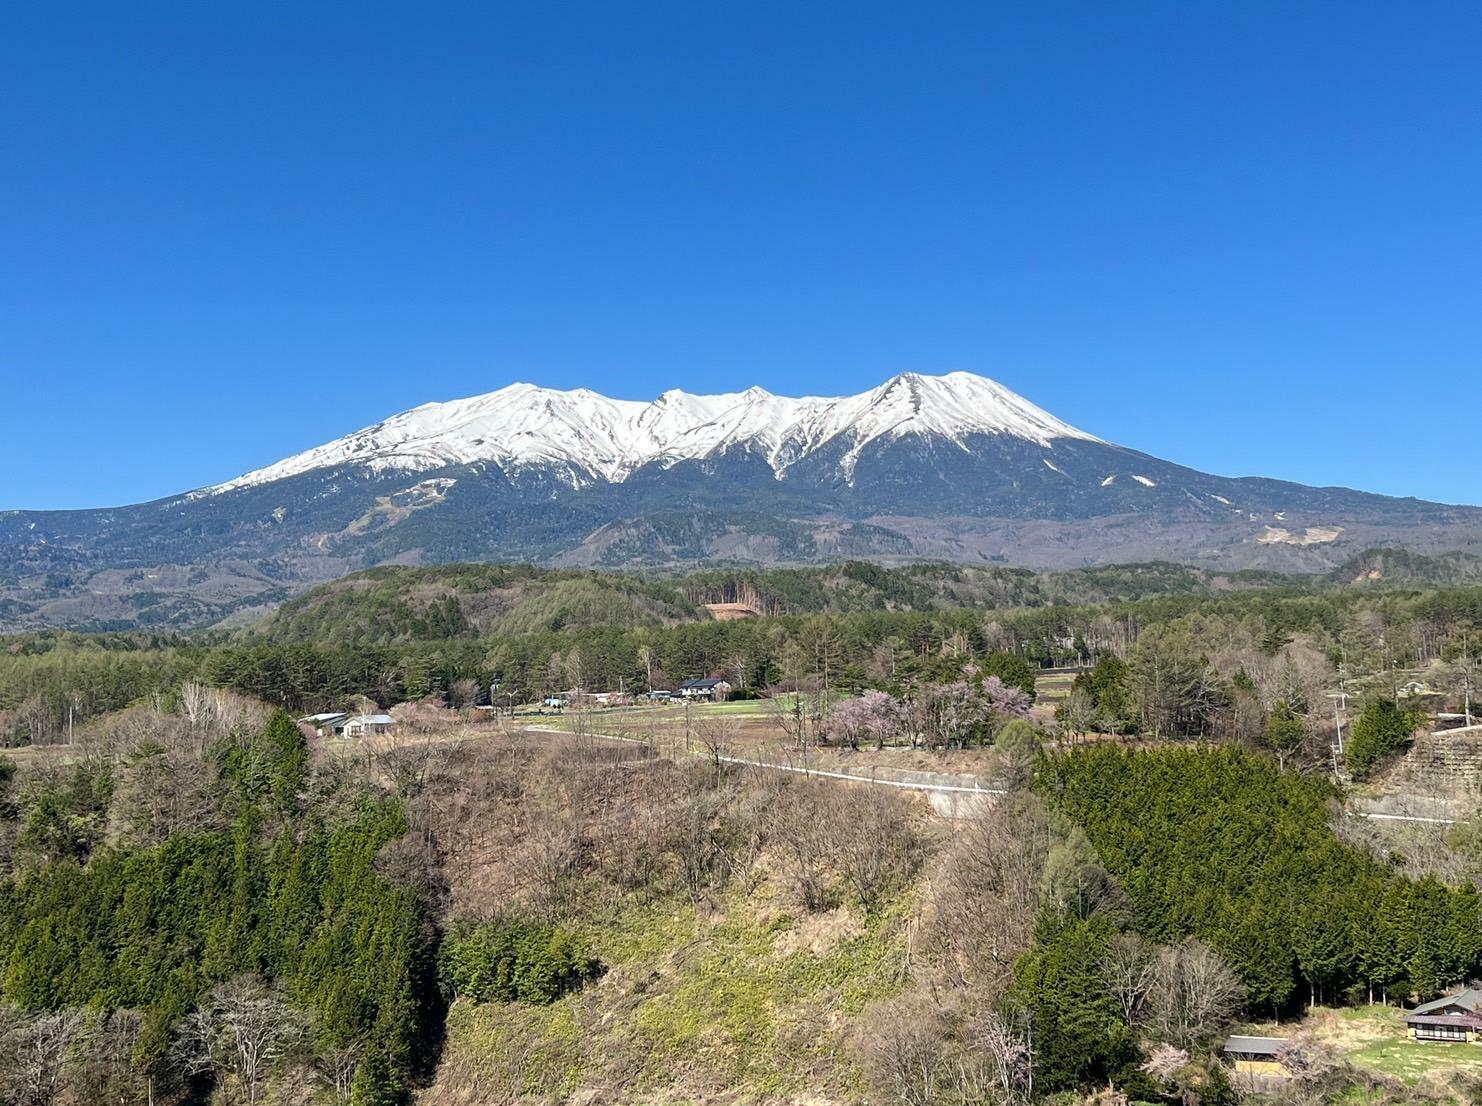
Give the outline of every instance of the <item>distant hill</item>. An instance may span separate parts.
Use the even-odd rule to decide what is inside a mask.
[[[314,589],[286,603],[256,629],[259,635],[281,642],[373,642],[491,636],[572,629],[598,625],[628,628],[709,617],[671,582],[579,570],[554,570],[516,565],[449,565],[424,568],[387,566],[360,572]]]
[[[389,566],[363,571],[315,588],[290,601],[248,631],[251,636],[282,642],[388,643],[397,641],[484,637],[600,626],[625,628],[712,619],[708,605],[722,605],[762,615],[797,615],[870,611],[925,611],[966,608],[1003,609],[1094,603],[1177,594],[1201,594],[1261,587],[1302,586],[1308,580],[1263,572],[1219,573],[1183,565],[1156,563],[1039,573],[1010,567],[924,563],[889,568],[867,562],[847,562],[840,565],[798,569],[711,571],[661,579],[586,570],[555,570],[529,566],[451,565],[422,568]]]
[[[1458,584],[1482,580],[1482,557],[1467,553],[1426,555],[1399,548],[1375,548],[1358,554],[1323,576],[1323,582],[1332,585],[1367,584]]]
[[[981,566],[934,562],[887,567],[871,562],[853,561],[831,566],[765,570],[746,569],[703,571],[684,576],[677,585],[686,596],[702,604],[740,604],[764,614],[807,613],[841,613],[876,610],[935,610],[961,608],[1020,608],[1064,604],[1090,604],[1171,594],[1193,594],[1260,587],[1300,586],[1306,578],[1253,570],[1226,573],[1165,562],[1105,566],[1056,572],[1039,572],[1007,566]]]

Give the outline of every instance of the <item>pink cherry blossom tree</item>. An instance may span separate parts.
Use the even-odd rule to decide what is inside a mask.
[[[832,740],[857,750],[864,741],[874,742],[876,748],[881,748],[899,733],[902,723],[901,704],[885,692],[869,690],[856,697],[843,700],[833,705],[825,722],[827,735]]]

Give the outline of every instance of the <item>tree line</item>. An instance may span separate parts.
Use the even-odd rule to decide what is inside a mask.
[[[1374,691],[1396,700],[1401,668],[1427,668],[1443,701],[1461,709],[1482,671],[1482,590],[1470,588],[1374,592],[1356,588],[1317,594],[1259,591],[1232,594],[1168,596],[1128,603],[1010,610],[868,611],[835,615],[785,615],[741,620],[537,630],[489,637],[449,637],[384,644],[274,641],[259,635],[173,640],[66,636],[10,639],[0,657],[0,738],[16,745],[64,741],[80,721],[159,695],[192,679],[241,692],[296,712],[336,708],[361,695],[381,705],[439,695],[452,706],[533,701],[555,691],[667,688],[689,677],[722,676],[743,696],[781,685],[893,691],[927,679],[933,666],[1008,654],[1033,669],[1066,664],[1098,666],[1095,678],[1082,681],[1061,719],[1066,731],[1140,732],[1173,737],[1229,737],[1267,742],[1284,761],[1307,744],[1323,750],[1333,714],[1326,693],[1340,683],[1358,696]],[[1382,758],[1388,744],[1370,743]]]

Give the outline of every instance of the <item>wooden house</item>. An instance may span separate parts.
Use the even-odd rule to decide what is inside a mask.
[[[1417,1041],[1446,1042],[1477,1042],[1482,1039],[1482,989],[1469,987],[1421,1005],[1408,1012],[1405,1019],[1411,1038]]]

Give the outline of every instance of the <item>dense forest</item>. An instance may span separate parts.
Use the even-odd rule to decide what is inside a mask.
[[[1277,1013],[1297,1002],[1352,1000],[1386,994],[1434,993],[1447,983],[1482,972],[1482,914],[1473,888],[1450,890],[1432,879],[1413,881],[1399,876],[1373,858],[1339,841],[1330,827],[1339,795],[1325,778],[1280,772],[1273,761],[1252,756],[1232,747],[1169,749],[1148,755],[1101,743],[1049,759],[1037,780],[1038,793],[1084,828],[1095,853],[1127,894],[1139,932],[1157,941],[1197,937],[1221,953],[1239,974],[1249,1003]]]
[[[425,1072],[442,1007],[437,986],[435,897],[409,875],[416,858],[390,851],[407,833],[406,815],[396,797],[311,761],[304,737],[290,718],[228,695],[188,686],[170,714],[143,711],[90,744],[87,757],[18,776],[7,764],[7,816],[0,830],[6,864],[0,897],[0,989],[11,1008],[0,1064],[24,1084],[14,1101],[49,1103],[65,1068],[80,1099],[91,1101],[191,1100],[229,1082],[254,1102],[281,1054],[303,1055],[337,1080],[347,1102],[398,1103],[407,1080]]]
[[[1182,564],[1155,562],[1042,572],[1008,566],[922,562],[890,567],[862,560],[818,567],[713,569],[672,577],[537,568],[526,565],[387,566],[356,573],[287,601],[253,633],[281,644],[303,641],[384,644],[433,638],[482,637],[599,627],[635,628],[705,617],[704,604],[733,604],[763,616],[1079,606],[1133,601],[1166,595],[1222,594],[1257,589],[1316,593],[1361,583],[1368,586],[1464,584],[1482,578],[1482,559],[1456,554],[1434,558],[1389,548],[1362,553],[1324,577],[1288,575],[1265,571],[1220,572]]]

